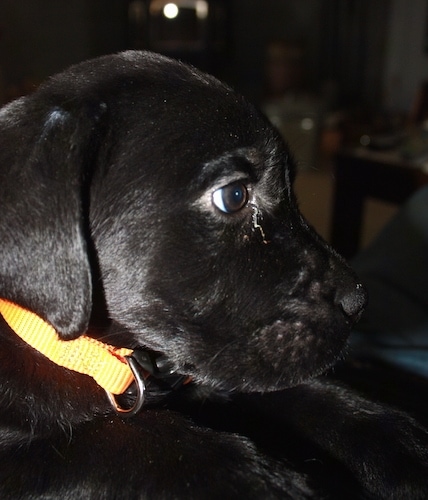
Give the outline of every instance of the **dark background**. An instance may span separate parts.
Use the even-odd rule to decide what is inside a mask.
[[[266,46],[269,41],[279,39],[301,44],[304,48],[308,82],[315,91],[327,84],[335,84],[338,104],[347,106],[361,103],[366,106],[408,109],[421,80],[428,76],[427,56],[424,51],[427,7],[426,0],[216,0],[210,2],[210,11],[218,16],[215,20],[210,18],[210,32],[204,39],[205,47],[191,51],[176,50],[175,54],[213,72],[231,83],[256,101],[263,91],[263,69]],[[97,55],[134,47],[174,52],[172,45],[163,48],[152,39],[154,24],[147,16],[150,0],[111,0],[0,0],[0,64],[3,100],[15,93],[25,92],[28,88],[72,63]],[[146,17],[135,24],[135,4]]]

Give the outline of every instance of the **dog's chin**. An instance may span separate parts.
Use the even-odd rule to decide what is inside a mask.
[[[210,363],[200,363],[200,370],[195,366],[195,381],[219,390],[230,392],[269,392],[281,390],[300,384],[324,373],[336,363],[344,354],[349,334],[349,329],[345,327],[328,331],[322,335],[316,334],[310,329],[293,332],[288,323],[279,321],[265,327],[244,346],[239,349],[235,344],[231,344],[230,349],[225,349]],[[268,337],[270,342],[266,343]]]
[[[217,393],[264,393],[280,391],[299,385],[325,373],[335,364],[340,356],[328,363],[323,364],[316,369],[305,372],[299,369],[299,373],[289,374],[282,374],[262,373],[258,376],[251,375],[247,376],[233,375],[226,379],[220,379],[210,374],[200,375],[195,378],[195,382],[200,384],[210,391]]]

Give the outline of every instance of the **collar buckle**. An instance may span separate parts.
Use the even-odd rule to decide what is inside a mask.
[[[173,367],[169,360],[165,356],[143,349],[135,349],[130,356],[124,356],[134,376],[134,381],[126,392],[127,396],[132,397],[133,403],[128,409],[119,403],[117,396],[106,390],[106,393],[114,411],[122,418],[129,418],[135,416],[141,409],[146,399],[146,395],[149,400],[156,401],[165,397],[170,393],[191,381],[190,377],[174,372]]]
[[[130,356],[125,356],[126,361],[131,370],[134,377],[136,391],[134,403],[130,408],[123,408],[118,402],[114,394],[106,390],[107,396],[115,412],[123,418],[129,418],[135,416],[141,409],[145,400],[145,383],[144,378],[140,372],[137,362],[132,355]]]

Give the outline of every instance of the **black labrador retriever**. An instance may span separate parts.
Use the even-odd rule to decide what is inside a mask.
[[[0,113],[0,338],[0,498],[116,499],[121,498],[298,498],[343,497],[423,498],[428,496],[428,433],[408,415],[369,401],[326,377],[316,378],[335,363],[346,345],[348,333],[366,305],[366,292],[345,262],[310,228],[299,212],[292,189],[294,161],[277,132],[251,104],[214,78],[185,65],[151,53],[131,51],[82,63],[52,78],[35,93],[5,106]],[[100,365],[106,366],[108,385],[97,371]]]

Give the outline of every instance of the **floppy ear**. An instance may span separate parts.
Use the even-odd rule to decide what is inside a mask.
[[[94,137],[97,132],[93,110],[83,107],[69,111],[46,102],[37,93],[12,103],[0,110],[0,297],[7,298],[35,312],[54,326],[62,338],[73,338],[86,331],[91,311],[91,273],[85,237],[87,217],[83,200],[88,180],[85,170],[94,160]]]

